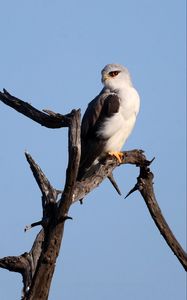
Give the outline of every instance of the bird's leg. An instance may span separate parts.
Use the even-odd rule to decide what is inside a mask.
[[[120,163],[122,163],[122,160],[124,156],[123,152],[113,151],[108,152],[109,155],[114,156],[115,156],[119,162]]]

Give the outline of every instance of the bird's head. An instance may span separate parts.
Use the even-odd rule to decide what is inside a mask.
[[[109,64],[105,66],[101,73],[102,77],[102,82],[105,87],[110,89],[111,90],[116,90],[120,89],[124,87],[124,85],[132,85],[131,79],[129,74],[128,69],[123,66],[119,64]]]

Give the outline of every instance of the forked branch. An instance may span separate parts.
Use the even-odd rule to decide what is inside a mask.
[[[74,110],[69,114],[65,115],[57,114],[48,110],[40,111],[29,104],[11,95],[5,89],[4,92],[0,92],[0,100],[7,105],[13,108],[43,126],[50,128],[55,128],[68,127],[69,133],[69,143],[68,145],[69,159],[66,175],[66,182],[60,200],[57,200],[59,193],[51,184],[41,169],[36,163],[29,153],[25,154],[33,174],[42,194],[42,199],[43,215],[41,219],[27,227],[27,229],[34,226],[41,225],[42,229],[37,236],[30,251],[18,256],[7,257],[0,259],[0,267],[5,268],[11,271],[22,273],[24,287],[22,300],[34,300],[38,299],[47,300],[51,282],[55,267],[56,260],[58,256],[63,235],[65,220],[69,219],[68,213],[70,206],[78,200],[82,199],[94,189],[101,184],[103,180],[111,175],[113,170],[119,165],[115,158],[108,156],[90,169],[85,175],[80,182],[76,181],[80,157],[80,110]],[[136,191],[140,192],[157,227],[171,249],[177,257],[186,271],[187,269],[187,255],[175,237],[163,216],[156,199],[153,186],[153,175],[149,168],[152,161],[148,161],[142,150],[133,150],[131,151],[125,151],[122,164],[131,164],[136,165],[141,170],[134,187],[127,196]]]

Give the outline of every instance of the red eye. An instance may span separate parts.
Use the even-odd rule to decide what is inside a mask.
[[[121,72],[119,71],[113,71],[109,72],[109,75],[112,77],[118,76],[117,75]]]

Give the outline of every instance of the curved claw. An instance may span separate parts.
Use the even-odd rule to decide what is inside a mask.
[[[108,152],[109,155],[114,156],[115,156],[120,164],[121,164],[124,157],[124,156],[123,152],[113,151]]]

